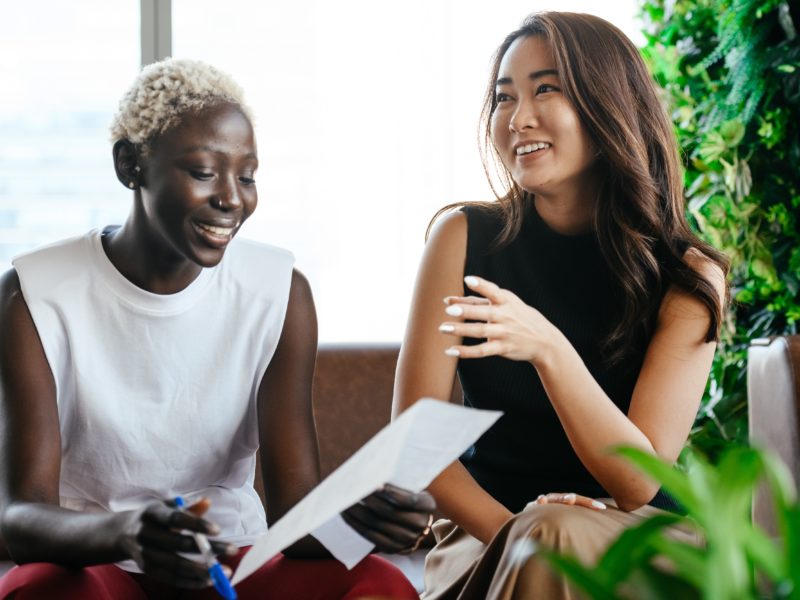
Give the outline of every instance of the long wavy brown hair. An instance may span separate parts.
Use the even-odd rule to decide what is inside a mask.
[[[508,35],[495,53],[481,115],[480,137],[483,163],[497,201],[476,203],[502,214],[505,225],[494,245],[499,249],[519,234],[526,208],[533,202],[533,195],[520,188],[503,165],[492,140],[490,122],[497,106],[495,90],[501,61],[512,43],[520,37],[539,36],[550,45],[565,97],[570,101],[599,152],[597,169],[601,174],[601,184],[594,214],[594,228],[602,253],[619,284],[621,305],[617,319],[601,344],[609,363],[616,363],[652,336],[661,299],[669,284],[674,284],[694,295],[707,307],[711,318],[705,341],[717,340],[727,297],[721,298],[711,283],[685,260],[687,250],[694,249],[728,273],[728,258],[693,234],[686,221],[683,179],[677,143],[671,123],[658,96],[657,89],[636,47],[617,27],[594,15],[560,12],[542,12],[529,15],[518,29]],[[492,182],[490,161],[500,175],[504,189],[500,194]],[[443,213],[465,204],[459,203],[444,207],[434,217],[432,223]]]

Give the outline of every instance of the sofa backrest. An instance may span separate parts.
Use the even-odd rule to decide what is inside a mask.
[[[327,476],[353,454],[376,433],[390,421],[395,369],[399,352],[399,344],[333,344],[321,345],[318,351],[313,391],[314,413],[317,427],[322,477]],[[462,399],[460,386],[456,377],[450,401],[461,403]],[[264,500],[260,464],[256,470],[256,489]]]
[[[753,340],[748,351],[748,403],[750,438],[753,443],[770,449],[778,455],[789,469],[796,482],[800,481],[800,420],[800,335]],[[763,487],[755,495],[753,507],[753,519],[771,535],[776,536],[777,532],[771,500]]]

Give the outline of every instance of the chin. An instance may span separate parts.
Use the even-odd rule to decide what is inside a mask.
[[[225,249],[217,250],[211,249],[193,253],[191,261],[204,268],[211,268],[217,266],[223,258],[225,253]]]

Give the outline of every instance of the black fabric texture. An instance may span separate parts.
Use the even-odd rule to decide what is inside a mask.
[[[620,295],[614,277],[602,255],[594,233],[569,236],[554,232],[541,218],[530,202],[520,233],[513,241],[495,251],[492,246],[503,226],[502,216],[481,205],[469,205],[462,209],[467,216],[468,234],[465,275],[477,275],[515,293],[522,301],[538,310],[564,334],[580,355],[591,374],[613,402],[626,414],[641,365],[645,347],[628,354],[629,358],[610,367],[604,359],[600,344],[617,317]],[[505,411],[497,423],[462,456],[461,461],[479,484],[512,512],[519,512],[539,495],[551,492],[572,492],[592,497],[610,496],[587,470],[576,455],[532,365],[499,357],[459,360],[458,371],[466,406]],[[674,511],[675,502],[660,492],[649,504]],[[465,344],[477,344],[485,341],[465,338]],[[465,287],[465,294],[473,293]]]

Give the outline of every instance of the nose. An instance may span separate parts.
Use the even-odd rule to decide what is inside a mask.
[[[234,177],[228,177],[224,178],[220,178],[220,182],[211,199],[212,206],[224,211],[229,211],[238,210],[242,205],[242,200],[237,179]]]
[[[539,126],[537,111],[531,101],[520,100],[518,103],[509,121],[509,131],[516,133],[520,133],[529,128],[535,128]]]

